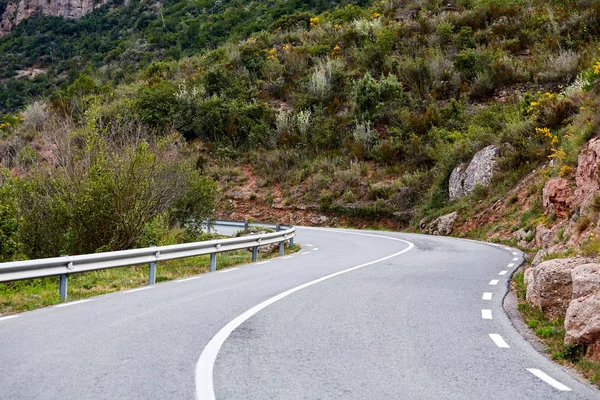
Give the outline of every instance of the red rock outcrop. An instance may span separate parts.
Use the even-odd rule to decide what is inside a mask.
[[[573,205],[573,191],[572,191],[568,180],[563,178],[553,178],[547,181],[543,189],[543,206],[547,212],[555,212],[560,217],[564,218],[568,217]]]
[[[600,358],[600,313],[597,311],[600,310],[600,293],[594,293],[583,297],[573,300],[568,308],[565,319],[565,327],[566,331],[565,338],[565,344],[570,345],[574,345],[578,344],[586,346],[586,356],[592,360]]]
[[[576,172],[576,189],[574,195],[574,204],[585,206],[591,203],[600,188],[599,183],[599,174],[598,167],[600,163],[600,138],[597,137],[590,140],[578,156],[578,164]]]
[[[106,4],[107,0],[14,0],[8,2],[5,10],[0,19],[0,36],[6,35],[19,23],[23,20],[37,13],[49,16],[62,16],[66,18],[79,18],[95,8]]]

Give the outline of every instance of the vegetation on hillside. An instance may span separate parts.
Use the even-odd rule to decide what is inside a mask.
[[[252,1],[248,0],[169,0],[162,2],[153,2],[112,0],[78,20],[55,17],[36,16],[25,20],[16,27],[10,35],[0,39],[0,114],[17,110],[38,96],[46,97],[72,82],[84,67],[91,66],[100,70],[104,78],[115,84],[131,79],[133,74],[149,65],[153,61],[176,60],[211,49],[228,40],[246,39],[252,33],[267,29],[275,22],[297,11],[304,15],[291,23],[308,26],[309,13],[319,13],[336,6],[349,4],[364,5],[366,0],[347,1],[289,0]],[[42,71],[30,79],[22,76],[31,68]],[[0,15],[4,7],[0,0]]]
[[[142,245],[160,227],[192,226],[188,223],[208,214],[204,205],[215,191],[210,177],[220,181],[227,197],[242,182],[231,178],[247,165],[268,193],[260,199],[270,206],[273,187],[282,193],[286,203],[318,207],[321,212],[377,220],[389,218],[404,226],[459,208],[467,215],[501,196],[524,175],[550,159],[555,160],[547,175],[569,174],[581,146],[598,131],[597,103],[600,4],[584,1],[461,0],[456,3],[388,0],[365,7],[346,5],[318,13],[269,14],[268,28],[240,41],[230,41],[210,51],[189,47],[189,52],[167,59],[154,46],[143,63],[136,58],[125,79],[114,78],[119,69],[88,67],[47,103],[32,102],[21,113],[4,115],[0,129],[3,139],[0,158],[13,175],[4,179],[2,196],[6,196],[6,224],[0,224],[8,243],[5,260],[20,252],[28,257]],[[510,149],[492,186],[453,203],[449,201],[447,188],[450,171],[485,146],[495,142]],[[229,26],[228,34],[236,38],[268,26],[249,27],[251,18]],[[534,202],[529,216],[515,222],[515,228],[541,217]],[[149,38],[152,30],[133,29],[132,36]],[[102,9],[89,15],[119,14],[127,11]],[[136,221],[128,221],[129,213],[141,213]],[[149,193],[158,185],[168,193]],[[120,196],[130,196],[133,200],[116,200]],[[320,9],[314,4],[299,9]],[[89,41],[103,35],[89,34]]]

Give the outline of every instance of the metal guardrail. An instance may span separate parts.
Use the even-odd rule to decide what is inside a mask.
[[[59,290],[60,296],[63,301],[67,299],[68,276],[77,273],[144,264],[149,264],[149,286],[156,283],[156,262],[203,255],[210,255],[210,271],[216,271],[217,253],[252,248],[252,262],[256,261],[258,256],[258,247],[275,243],[279,243],[279,256],[283,255],[285,241],[289,241],[292,247],[295,234],[295,227],[278,225],[273,225],[276,232],[264,234],[165,246],[81,255],[0,263],[0,282],[6,282],[54,276],[60,276]],[[267,224],[251,224],[246,221],[214,221],[215,225],[245,228],[250,226],[271,227]]]

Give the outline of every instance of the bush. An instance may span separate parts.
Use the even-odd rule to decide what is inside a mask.
[[[159,82],[143,88],[138,92],[138,96],[136,106],[142,120],[153,127],[162,128],[169,124],[173,124],[175,114],[177,110],[177,106],[176,93],[177,89],[175,85],[168,81],[159,81]]]

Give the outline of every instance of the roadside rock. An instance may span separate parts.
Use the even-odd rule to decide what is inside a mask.
[[[552,246],[553,243],[556,236],[556,234],[552,228],[547,228],[543,225],[538,225],[536,228],[535,238],[535,242],[537,246],[542,248],[547,249]]]
[[[591,259],[583,258],[567,258],[563,259],[555,259],[542,262],[535,267],[530,268],[531,271],[525,275],[527,286],[526,300],[531,304],[540,308],[548,317],[553,318],[564,316],[571,300],[572,296],[572,284],[571,271],[579,265],[589,263]]]
[[[598,292],[600,289],[600,264],[593,263],[580,265],[574,268],[571,273],[572,283],[572,299],[574,300],[592,293]],[[600,314],[600,309],[598,309],[598,313]]]
[[[531,264],[534,267],[541,263],[546,255],[548,254],[548,251],[544,249],[542,249],[537,252],[532,261]]]
[[[425,230],[426,233],[434,235],[440,235],[445,236],[451,233],[455,223],[459,216],[458,212],[452,212],[436,219],[429,224]]]
[[[500,147],[496,145],[491,145],[484,148],[475,154],[471,161],[466,168],[464,164],[459,165],[452,171],[449,182],[449,192],[450,200],[454,200],[470,193],[474,190],[477,185],[487,186],[490,182],[496,170],[497,164],[500,158]]]
[[[328,219],[329,218],[323,215],[317,215],[315,216],[311,216],[310,218],[310,222],[315,225],[321,225],[327,223]]]
[[[576,188],[574,196],[574,204],[579,205],[588,205],[592,202],[600,187],[599,183],[599,175],[598,166],[600,163],[600,138],[597,137],[590,140],[578,156],[578,164],[576,172]]]
[[[557,216],[564,218],[568,217],[573,205],[573,193],[570,187],[568,180],[563,178],[552,178],[544,184],[543,193],[543,205],[546,212],[549,213],[555,212]]]
[[[577,299],[572,301],[567,311],[565,319],[565,326],[566,332],[564,342],[567,345],[573,345],[580,344],[588,347],[586,354],[589,358],[598,358],[600,355],[600,293],[594,293]]]
[[[531,242],[527,240],[530,239],[530,235],[533,233],[531,231],[527,231],[523,228],[522,228],[517,231],[514,234],[518,242],[518,246],[521,247],[529,247]]]

